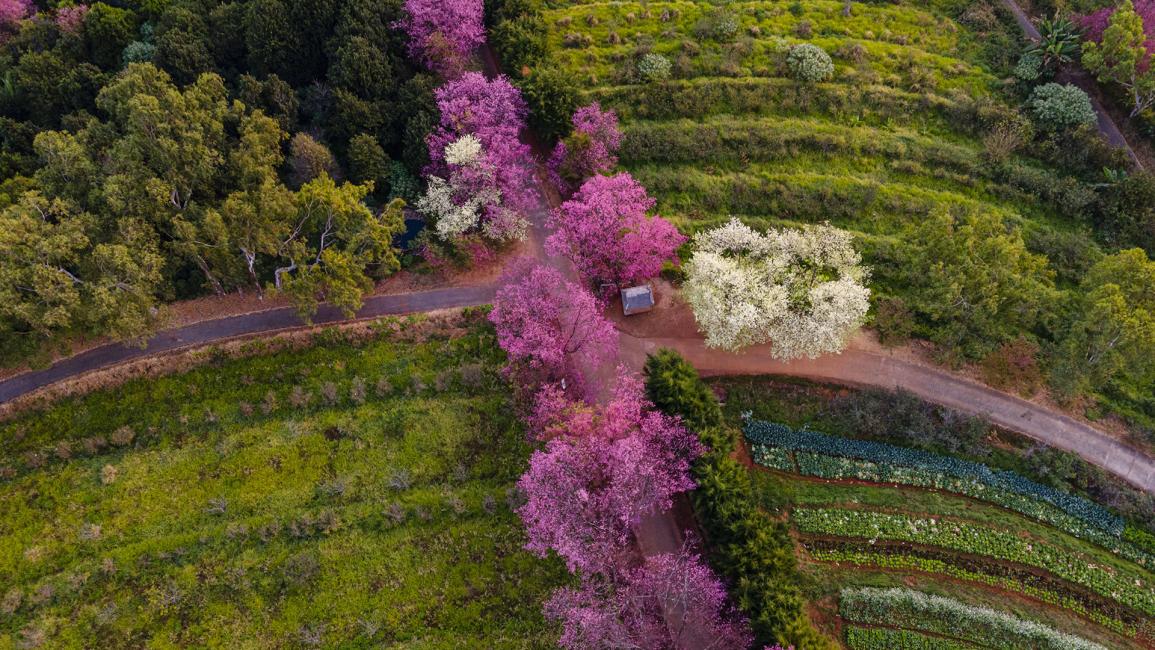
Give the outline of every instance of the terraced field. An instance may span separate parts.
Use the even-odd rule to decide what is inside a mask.
[[[970,583],[1062,609],[1101,628],[1098,640],[1112,646],[1149,645],[1155,632],[1151,625],[1155,611],[1155,575],[1142,564],[1150,564],[1150,555],[1119,538],[1122,528],[1094,512],[1094,506],[1067,501],[1043,488],[1017,482],[1013,499],[997,485],[1019,481],[1002,474],[982,474],[949,458],[905,453],[899,448],[812,434],[752,421],[746,427],[757,469],[755,483],[767,508],[785,508],[815,570],[822,574],[826,563],[842,568],[841,583],[852,584],[881,572],[926,574],[949,594],[952,582]],[[854,647],[871,647],[865,638],[879,633],[854,632],[861,637]],[[1079,512],[1085,519],[1057,513],[1056,502],[1069,512]],[[862,576],[845,573],[848,567],[864,572]]]
[[[523,433],[509,407],[507,386],[497,373],[502,358],[486,322],[475,314],[438,320],[402,319],[347,334],[330,331],[310,340],[258,342],[235,354],[209,353],[206,364],[179,375],[135,381],[0,423],[0,583],[5,584],[0,621],[0,647],[220,647],[239,648],[306,647],[521,648],[554,646],[557,632],[541,618],[540,602],[566,575],[560,564],[526,554],[521,524],[508,506],[509,491],[529,453]]]
[[[626,131],[620,161],[658,200],[658,211],[688,234],[738,216],[753,227],[829,222],[852,231],[873,272],[875,301],[903,297],[915,309],[916,332],[934,340],[963,341],[968,355],[988,353],[998,337],[981,331],[959,336],[941,335],[951,325],[911,297],[919,256],[934,248],[935,238],[950,240],[956,227],[937,223],[934,218],[946,214],[961,222],[979,215],[1031,253],[1014,272],[1037,293],[1072,285],[1101,251],[1085,228],[1084,210],[1095,200],[1094,184],[1102,179],[1102,168],[1084,160],[1057,167],[1062,142],[1039,140],[1020,144],[1015,153],[999,153],[998,133],[1017,117],[1019,100],[1005,82],[1021,48],[1019,36],[1000,4],[949,0],[851,3],[849,16],[842,1],[818,0],[811,2],[552,2],[545,15],[555,59],[581,83],[585,97],[617,111]],[[810,84],[791,80],[785,58],[789,48],[802,42],[820,46],[833,57],[835,71],[830,81]],[[668,80],[654,79],[641,63],[656,54],[670,63]],[[970,347],[969,335],[982,340]]]

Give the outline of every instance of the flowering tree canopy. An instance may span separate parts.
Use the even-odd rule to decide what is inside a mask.
[[[486,235],[494,239],[519,239],[525,236],[526,223],[521,214],[533,206],[533,193],[530,148],[519,140],[519,133],[524,126],[527,109],[519,91],[503,76],[489,81],[481,73],[469,73],[440,87],[435,93],[440,114],[440,123],[427,142],[432,163],[426,170],[427,175],[439,178],[444,186],[432,189],[440,194],[437,200],[444,204],[449,196],[459,209],[471,201]]]
[[[735,219],[724,226],[697,234],[694,240],[696,248],[686,268],[685,294],[706,337],[707,346],[731,349],[772,341],[774,357],[788,359],[841,351],[854,330],[862,324],[869,306],[869,290],[863,285],[869,276],[847,233],[826,225],[798,230],[772,230],[762,235]]]
[[[607,174],[617,163],[616,153],[620,147],[622,138],[616,114],[612,111],[602,110],[598,102],[577,109],[572,118],[574,130],[569,137],[558,142],[548,162],[548,166],[551,180],[564,195],[571,192],[586,179],[597,174]]]
[[[55,21],[58,27],[65,33],[74,34],[78,33],[88,12],[88,6],[84,4],[58,8],[55,15]]]
[[[31,0],[0,0],[0,28],[6,28],[14,25],[31,14],[34,9],[33,4]]]
[[[646,213],[656,204],[642,186],[626,172],[611,177],[596,176],[586,181],[572,199],[565,202],[552,214],[551,223],[557,230],[546,242],[551,253],[565,255],[572,260],[580,274],[589,282],[606,282],[629,286],[644,282],[658,275],[664,262],[676,259],[675,250],[686,240],[673,225],[659,217],[648,217]]]
[[[475,49],[485,41],[485,31],[483,23],[484,10],[482,0],[406,0],[404,4],[404,17],[396,25],[405,31],[409,39],[408,47],[411,56],[421,61],[428,67],[450,77],[454,76],[462,70],[465,62]]]
[[[628,570],[616,586],[604,580],[585,579],[578,588],[561,588],[556,591],[546,605],[547,616],[564,623],[560,647],[575,649],[604,648],[634,648],[659,650],[667,648],[696,647],[724,649],[748,647],[752,640],[744,620],[727,605],[725,588],[696,554],[683,549],[680,553],[661,554],[647,558],[641,566]]]
[[[528,549],[543,555],[552,549],[566,561],[571,570],[614,574],[614,568],[630,539],[632,526],[649,514],[670,508],[674,494],[694,488],[689,465],[703,451],[698,440],[676,419],[654,410],[645,398],[639,378],[622,371],[611,399],[606,404],[594,407],[561,401],[555,393],[545,398],[554,409],[552,414],[542,413],[542,400],[534,418],[548,427],[541,435],[551,437],[544,450],[533,453],[529,469],[518,483],[528,500],[518,511],[527,527]]]
[[[503,276],[489,319],[495,324],[499,344],[514,363],[522,363],[557,377],[565,377],[567,369],[584,364],[594,365],[615,355],[617,350],[617,336],[612,324],[602,316],[599,304],[590,292],[567,281],[555,270],[524,259],[515,262]]]

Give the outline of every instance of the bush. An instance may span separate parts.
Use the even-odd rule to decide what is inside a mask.
[[[669,59],[662,55],[655,53],[647,53],[639,61],[637,65],[638,72],[643,80],[652,82],[664,80],[670,77],[672,69],[672,65]]]
[[[1055,132],[1064,131],[1084,125],[1090,125],[1096,123],[1097,117],[1088,95],[1078,87],[1069,84],[1063,85],[1051,82],[1035,88],[1028,103],[1032,110],[1035,119],[1044,130]]]
[[[791,47],[787,56],[787,63],[793,78],[803,82],[816,82],[825,80],[833,76],[834,66],[830,56],[820,47],[812,44],[806,43]]]

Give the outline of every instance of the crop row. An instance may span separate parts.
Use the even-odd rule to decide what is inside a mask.
[[[1155,567],[1155,556],[1118,537],[1104,531],[1068,514],[1047,502],[996,487],[991,487],[977,480],[947,475],[937,471],[884,464],[805,451],[794,452],[797,470],[787,451],[783,448],[754,445],[753,454],[755,462],[771,468],[827,479],[850,479],[937,489],[967,496],[1003,507],[1049,525],[1063,532],[1098,545],[1123,558],[1147,568]]]
[[[1036,622],[1017,618],[985,607],[976,607],[952,599],[903,588],[880,589],[876,588],[849,588],[841,590],[840,599],[840,615],[846,620],[857,623],[887,625],[956,637],[998,650],[1106,650],[1103,646],[1083,638],[1061,632]]]
[[[1007,531],[1000,531],[960,522],[867,511],[828,509],[795,509],[791,515],[795,524],[802,533],[881,540],[893,540],[940,547],[1036,567],[1146,614],[1155,616],[1155,591],[1147,584],[1146,575],[1113,567],[1102,566],[1082,555],[1062,551]]]
[[[1135,637],[1146,619],[1130,614],[1126,615],[1131,623],[1103,612],[1114,610],[1120,614],[1118,605],[1095,602],[1088,604],[1069,593],[1056,581],[1034,576],[1033,580],[1038,584],[1031,584],[1031,576],[997,575],[998,568],[994,566],[974,567],[974,562],[967,562],[968,566],[959,566],[952,560],[927,557],[903,550],[874,547],[870,549],[827,547],[823,545],[807,544],[807,553],[816,561],[845,564],[889,570],[925,572],[983,585],[1020,594],[1051,605],[1069,610],[1106,628],[1129,637]]]
[[[913,468],[971,481],[1010,493],[1043,501],[1105,532],[1118,537],[1124,529],[1124,520],[1102,506],[1083,498],[1065,493],[1032,481],[1016,473],[1004,470],[994,470],[983,464],[917,450],[876,442],[850,439],[803,430],[794,430],[781,424],[751,420],[745,426],[745,435],[752,443],[798,451],[815,452],[829,456],[865,460],[889,467],[902,467]]]
[[[849,626],[846,630],[846,645],[852,650],[980,650],[980,646],[949,638],[932,636],[909,630],[899,630],[887,628],[872,628],[857,626]]]

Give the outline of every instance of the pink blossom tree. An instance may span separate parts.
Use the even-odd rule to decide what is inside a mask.
[[[485,41],[485,31],[483,23],[484,11],[482,0],[406,0],[404,6],[404,17],[396,24],[407,33],[409,40],[408,47],[411,56],[425,64],[429,68],[451,78],[458,76],[464,68],[469,56]]]
[[[547,617],[563,622],[563,632],[559,644],[564,648],[634,648],[658,650],[691,646],[720,649],[745,648],[753,641],[745,620],[727,603],[725,587],[696,554],[684,549],[678,553],[656,555],[647,558],[641,566],[628,570],[618,583],[604,579],[586,578],[578,588],[562,588],[556,591],[545,606]]]
[[[56,12],[55,17],[55,21],[58,27],[64,32],[70,34],[78,34],[88,12],[88,6],[82,4],[59,8]]]
[[[617,336],[613,326],[601,313],[601,306],[590,292],[567,281],[555,270],[523,258],[514,262],[503,275],[489,318],[495,325],[499,344],[509,357],[511,366],[520,366],[553,381],[564,378],[572,379],[578,369],[595,367],[617,353]]]
[[[586,181],[575,195],[551,213],[551,225],[557,230],[546,242],[551,253],[565,255],[572,261],[583,278],[592,283],[609,282],[625,287],[648,281],[660,273],[663,263],[676,259],[675,250],[686,240],[671,223],[661,218],[647,216],[647,211],[654,207],[655,201],[647,195],[646,190],[626,172],[613,176],[596,176]]]
[[[464,180],[470,196],[456,196],[454,200],[461,202],[483,193],[492,193],[500,197],[500,201],[487,203],[481,219],[486,233],[496,239],[513,239],[512,232],[525,227],[520,215],[535,207],[531,149],[518,138],[524,126],[528,108],[518,89],[504,75],[490,80],[480,73],[471,72],[447,83],[435,91],[440,117],[439,125],[427,140],[431,163],[425,171],[426,175],[442,178],[458,177]],[[474,136],[480,143],[480,159],[463,166],[446,157],[446,149],[465,136]]]
[[[557,143],[548,162],[548,167],[551,180],[563,195],[569,195],[586,179],[597,174],[607,174],[617,163],[617,152],[620,147],[622,138],[616,114],[612,111],[604,110],[595,102],[577,110],[572,118],[574,129],[571,135]]]
[[[676,419],[654,410],[644,396],[640,380],[631,373],[621,372],[611,398],[604,405],[592,406],[566,402],[548,387],[544,401],[552,411],[547,413],[540,400],[534,419],[546,425],[549,439],[544,450],[533,453],[529,469],[518,483],[527,500],[519,511],[527,530],[528,549],[545,556],[551,549],[564,559],[571,571],[615,575],[632,537],[632,527],[648,515],[671,508],[673,496],[696,486],[690,476],[691,461],[704,451],[697,439]]]
[[[17,23],[30,15],[33,11],[33,5],[31,0],[0,0],[0,30],[9,30],[15,27]]]

